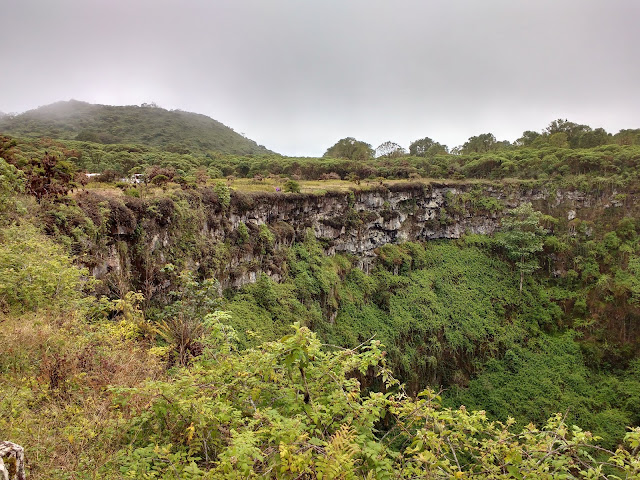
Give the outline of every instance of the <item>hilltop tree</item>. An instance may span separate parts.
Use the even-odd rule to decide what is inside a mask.
[[[566,140],[571,148],[575,148],[580,147],[580,140],[583,135],[592,131],[591,127],[584,125],[571,122],[566,119],[558,119],[551,122],[544,132],[550,137],[550,139],[558,138],[560,134],[566,134]],[[553,146],[554,142],[550,142]],[[557,144],[558,140],[554,143]]]
[[[613,136],[613,140],[620,145],[640,145],[640,129],[623,129]]]
[[[492,133],[487,133],[471,137],[462,146],[460,150],[462,154],[477,153],[485,153],[499,148],[505,146],[503,142],[499,142]]]
[[[523,132],[522,136],[515,141],[515,146],[521,146],[526,147],[533,146],[534,142],[541,137],[541,134],[534,131],[528,130]]]
[[[602,128],[596,128],[596,129],[586,132],[580,135],[575,142],[576,146],[582,148],[591,148],[607,144],[612,142],[612,135],[607,132]]]
[[[444,154],[448,153],[448,147],[437,142],[426,136],[425,138],[417,140],[411,143],[409,149],[409,153],[414,156],[426,157],[430,157],[439,154]]]
[[[367,160],[375,155],[371,145],[362,141],[359,141],[352,137],[347,137],[340,140],[325,152],[324,157],[341,158],[360,161]]]
[[[531,203],[525,203],[509,211],[501,221],[502,230],[497,236],[498,242],[505,250],[509,259],[513,261],[520,273],[520,293],[523,287],[524,275],[532,273],[540,267],[534,253],[543,250],[544,236],[548,231],[539,224],[543,217],[542,213],[533,209]]]
[[[566,133],[570,139],[571,138],[574,137],[581,133],[584,133],[591,130],[590,126],[578,124],[571,122],[566,119],[558,119],[551,122],[545,130],[546,134],[552,135],[556,133]]]
[[[406,154],[406,150],[398,144],[394,142],[390,141],[386,141],[380,145],[376,149],[376,157],[392,158],[396,158],[402,156]]]
[[[554,147],[561,148],[570,148],[569,138],[566,132],[558,132],[552,134],[547,137],[548,144]]]

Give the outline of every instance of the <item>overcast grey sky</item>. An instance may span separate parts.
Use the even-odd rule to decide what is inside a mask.
[[[138,104],[152,101],[165,108],[176,108],[206,114],[277,152],[290,155],[318,156],[339,139],[350,135],[375,146],[389,139],[407,147],[411,141],[426,136],[455,147],[471,136],[492,131],[499,139],[515,140],[525,130],[542,130],[552,119],[563,118],[616,132],[622,128],[640,128],[640,1],[634,0],[184,0],[2,0],[0,112],[20,112],[60,100],[74,99],[107,104]]]

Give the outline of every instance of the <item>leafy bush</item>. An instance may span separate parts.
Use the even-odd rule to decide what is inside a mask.
[[[229,188],[225,183],[221,182],[217,182],[214,187],[214,191],[218,198],[220,205],[225,209],[229,208],[231,201],[231,192]]]
[[[12,308],[22,311],[44,308],[72,308],[82,297],[81,292],[88,282],[88,271],[74,266],[71,259],[60,246],[39,232],[34,226],[25,223],[21,225],[12,225],[3,229],[0,233],[0,301]]]
[[[219,287],[218,283],[211,279],[199,282],[188,272],[183,272],[178,279],[179,289],[170,293],[175,300],[165,307],[159,316],[156,331],[174,352],[175,356],[174,360],[181,365],[187,365],[192,358],[198,356],[202,349],[202,337],[211,329],[203,322],[206,316],[214,312],[220,304],[218,291]]]
[[[263,254],[267,252],[272,250],[275,242],[275,237],[273,233],[266,224],[262,224],[259,228],[258,238],[258,242],[261,247],[261,251]]]
[[[155,185],[160,186],[165,185],[169,180],[170,179],[166,176],[161,174],[155,176],[151,179],[151,183]]]
[[[140,198],[140,192],[138,189],[134,188],[128,188],[124,191],[124,195],[130,197],[136,198]]]
[[[249,241],[249,234],[248,229],[245,223],[243,222],[239,222],[236,231],[238,235],[238,240],[240,244],[243,244]]]
[[[294,180],[287,180],[289,181],[285,182],[284,187],[285,192],[298,193],[301,191],[299,182],[298,182]]]
[[[640,460],[633,451],[640,443],[640,427],[626,434],[627,447],[610,452],[593,445],[593,435],[566,424],[559,413],[538,428],[531,424],[519,430],[511,417],[502,423],[488,421],[485,412],[443,408],[439,397],[427,389],[416,398],[408,397],[385,365],[383,348],[378,341],[367,342],[356,349],[323,349],[316,335],[296,324],[293,334],[254,349],[239,353],[218,327],[197,368],[181,371],[174,381],[150,382],[145,388],[115,389],[117,403],[142,406],[131,422],[130,447],[117,457],[123,471],[133,477],[155,476],[161,478],[174,478],[177,472],[185,479],[210,478],[234,479],[268,477],[272,471],[283,479],[366,478],[562,478],[578,475],[595,479],[607,463],[618,475],[640,475]],[[364,390],[357,378],[368,373],[376,378],[384,391]]]
[[[22,172],[12,165],[8,163],[2,158],[0,158],[0,224],[2,224],[2,217],[7,214],[14,211],[18,204],[17,195],[24,191],[24,178]]]

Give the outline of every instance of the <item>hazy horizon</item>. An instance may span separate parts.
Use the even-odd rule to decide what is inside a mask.
[[[411,141],[428,136],[451,147],[464,143],[471,136],[491,132],[500,140],[514,141],[526,130],[540,131],[558,117],[614,133],[623,128],[640,128],[640,66],[635,60],[635,48],[640,42],[640,34],[633,23],[640,17],[640,2],[629,0],[600,1],[586,0],[542,1],[524,4],[504,0],[435,2],[366,0],[309,2],[244,0],[188,1],[176,6],[170,1],[97,1],[61,0],[44,4],[35,0],[9,0],[4,11],[7,21],[0,38],[7,48],[8,73],[0,77],[0,112],[19,113],[59,101],[76,100],[109,105],[137,105],[154,102],[160,107],[204,114],[276,152],[293,156],[320,156],[340,138],[351,136],[376,146],[389,139],[407,148]]]

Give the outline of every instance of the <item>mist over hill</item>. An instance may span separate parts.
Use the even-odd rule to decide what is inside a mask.
[[[241,135],[219,122],[204,115],[177,110],[167,110],[152,104],[125,106],[98,105],[74,100],[58,102],[13,116],[0,113],[0,132],[21,137],[48,137],[57,139],[87,141],[105,144],[121,143],[147,145],[178,153],[189,153],[213,151],[241,155],[271,153],[267,148]]]

